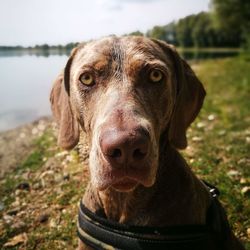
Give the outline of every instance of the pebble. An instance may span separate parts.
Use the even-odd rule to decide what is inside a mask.
[[[203,140],[201,137],[195,136],[193,138],[192,136],[192,141],[197,142],[199,142]]]
[[[248,186],[244,187],[243,187],[241,191],[242,194],[246,194],[250,193],[250,187]]]
[[[246,143],[249,144],[250,144],[250,137],[246,137]]]
[[[218,133],[219,136],[222,136],[226,134],[226,130],[220,130]]]
[[[19,207],[20,205],[20,201],[18,197],[16,197],[16,200],[10,205],[13,207]]]
[[[10,224],[13,220],[14,218],[11,216],[6,214],[4,215],[3,216],[3,220],[8,224]]]
[[[197,128],[202,128],[206,126],[207,125],[203,122],[198,122],[197,124]]]
[[[247,183],[247,179],[245,178],[241,178],[240,180],[240,184],[246,184]]]
[[[19,221],[14,223],[11,225],[11,228],[17,230],[15,231],[19,230],[18,231],[25,228],[26,226],[26,225],[23,221]]]
[[[57,226],[56,220],[55,219],[51,219],[49,225],[51,227],[56,228]]]
[[[233,177],[240,175],[240,172],[236,170],[231,170],[227,172],[227,175]]]
[[[35,135],[38,133],[38,129],[37,128],[33,128],[32,130],[32,134]]]
[[[247,235],[249,239],[250,237],[250,228],[247,228]]]
[[[22,139],[26,137],[26,134],[25,133],[21,133],[20,135],[20,139],[21,137]]]
[[[43,178],[47,175],[54,175],[54,171],[52,170],[48,170],[44,172],[43,172],[40,177],[41,178]]]
[[[210,121],[213,121],[215,119],[215,115],[214,114],[210,114],[208,117],[209,122]]]
[[[34,190],[38,190],[38,189],[42,188],[42,184],[39,182],[33,184],[33,188]]]

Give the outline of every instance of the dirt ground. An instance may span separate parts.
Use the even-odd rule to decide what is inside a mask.
[[[0,179],[5,175],[3,174],[10,172],[17,167],[20,162],[25,159],[33,147],[33,141],[40,136],[41,136],[44,131],[53,124],[52,118],[48,117],[44,117],[31,123],[24,125],[14,129],[8,131],[0,132]]]

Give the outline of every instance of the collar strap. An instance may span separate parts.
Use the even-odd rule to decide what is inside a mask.
[[[131,250],[154,249],[183,250],[214,249],[214,231],[210,224],[204,225],[186,225],[166,227],[133,226],[119,223],[112,221],[93,213],[87,208],[84,205],[81,200],[79,210],[77,227],[80,240],[94,249],[102,250],[125,249]],[[205,182],[210,191],[212,199],[212,203],[218,202],[216,198],[215,198],[219,193],[218,189]],[[209,209],[207,219],[213,220],[214,209]]]
[[[211,234],[209,228],[205,225],[190,225],[166,227],[153,227],[131,226],[114,222],[100,217],[93,213],[84,206],[81,201],[80,206],[78,220],[78,234],[81,240],[95,249],[131,249],[135,250],[148,249],[166,249],[173,249],[177,250],[186,249],[207,249],[203,246],[211,246]]]

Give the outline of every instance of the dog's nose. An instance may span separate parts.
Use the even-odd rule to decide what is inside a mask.
[[[112,167],[114,167],[126,164],[132,165],[134,164],[138,164],[144,160],[145,160],[148,155],[150,142],[149,133],[143,128],[137,128],[127,131],[122,131],[115,129],[109,129],[103,133],[101,137],[100,144],[102,152],[105,157],[110,163]]]

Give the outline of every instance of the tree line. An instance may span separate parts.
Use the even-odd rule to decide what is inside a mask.
[[[151,29],[144,34],[148,37],[164,40],[168,42],[177,46],[184,47],[240,47],[242,43],[241,35],[239,30],[226,30],[223,28],[215,25],[212,14],[207,12],[202,12],[195,15],[190,15],[186,17],[181,19],[177,22],[172,22],[164,26],[156,26]]]

